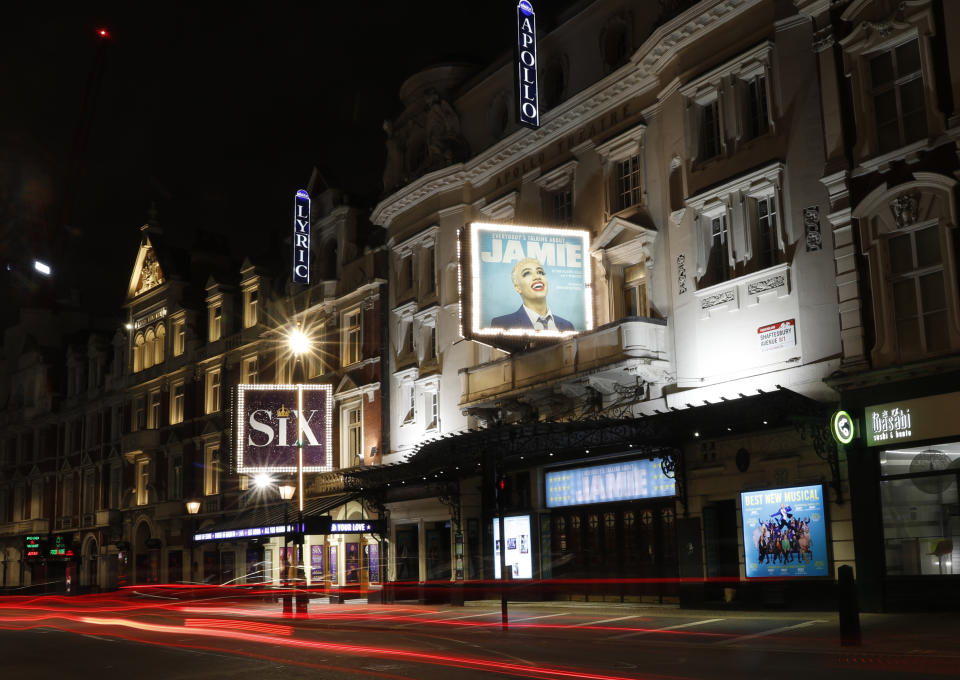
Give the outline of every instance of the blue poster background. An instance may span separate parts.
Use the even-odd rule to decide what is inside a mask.
[[[577,331],[587,330],[587,316],[585,308],[585,266],[589,266],[589,253],[584,252],[583,239],[573,234],[544,229],[526,230],[506,226],[494,228],[478,228],[475,246],[478,251],[475,255],[477,288],[474,292],[475,304],[479,306],[479,324],[481,328],[489,328],[493,317],[515,313],[523,302],[514,288],[511,275],[514,264],[525,257],[533,256],[543,264],[548,286],[547,303],[552,313],[571,322]]]
[[[823,485],[812,485],[741,493],[741,500],[745,569],[747,578],[811,576],[830,576],[828,560],[826,522],[823,504]],[[783,538],[789,542],[789,549],[784,551]],[[804,535],[809,535],[809,541],[805,547]],[[779,538],[779,547],[773,545]]]

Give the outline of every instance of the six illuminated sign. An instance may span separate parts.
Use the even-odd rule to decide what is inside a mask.
[[[539,127],[539,109],[537,79],[537,55],[535,14],[531,3],[527,0],[520,0],[517,6],[517,48],[516,52],[517,118],[518,123],[525,126],[535,128]]]
[[[305,190],[298,190],[295,197],[295,212],[294,219],[292,279],[293,283],[304,284],[310,284],[310,271],[309,267],[310,253],[310,196]]]

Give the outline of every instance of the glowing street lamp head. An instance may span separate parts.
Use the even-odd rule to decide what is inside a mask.
[[[263,489],[270,486],[274,482],[272,476],[267,473],[257,473],[254,478],[254,483],[255,487],[259,489]]]
[[[294,485],[286,484],[278,487],[279,494],[282,500],[289,500],[293,498],[296,488]]]
[[[308,338],[298,326],[298,327],[291,332],[288,337],[288,341],[290,348],[294,354],[298,356],[307,352],[310,346],[310,342]]]

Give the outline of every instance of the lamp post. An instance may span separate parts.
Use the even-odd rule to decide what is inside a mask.
[[[196,517],[201,507],[201,501],[192,499],[185,503],[186,511],[191,518],[190,547],[189,558],[190,580],[194,582],[194,543],[193,534],[196,528]]]
[[[288,536],[289,532],[288,519],[288,501],[292,499],[297,487],[293,485],[289,484],[279,485],[278,490],[281,498],[284,502],[284,529],[283,552],[286,559],[281,560],[281,585],[285,585],[289,584],[289,572]],[[292,614],[292,600],[289,593],[284,593],[282,597],[283,607],[283,612],[286,616]]]
[[[297,433],[296,437],[297,457],[298,516],[297,523],[296,542],[297,548],[295,557],[296,561],[295,577],[297,582],[305,581],[305,574],[303,564],[303,520],[304,498],[303,461],[303,443],[301,422],[303,407],[303,385],[304,379],[302,357],[310,348],[310,341],[298,322],[297,326],[290,334],[288,338],[289,346],[295,357],[293,380],[297,390]],[[307,610],[307,597],[298,593],[297,598],[297,612],[306,614]]]

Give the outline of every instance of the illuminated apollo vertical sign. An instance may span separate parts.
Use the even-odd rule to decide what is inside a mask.
[[[531,3],[527,0],[520,0],[517,6],[517,49],[516,53],[517,67],[516,73],[517,93],[517,120],[519,124],[534,128],[539,127],[539,111],[537,77],[537,55],[535,14]]]
[[[310,256],[310,196],[305,190],[298,190],[295,197],[295,207],[293,241],[293,252],[292,279],[293,283],[309,284],[310,280],[309,260]]]

